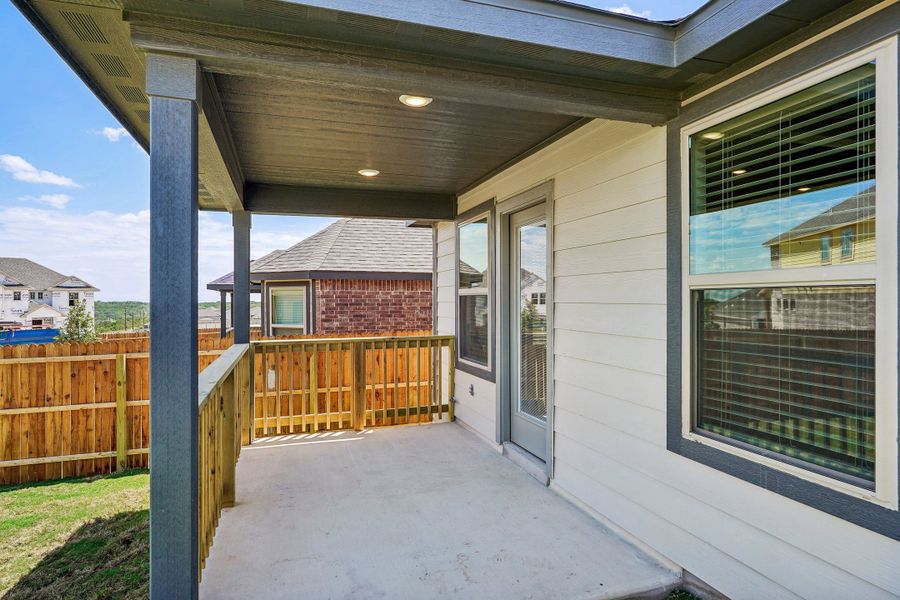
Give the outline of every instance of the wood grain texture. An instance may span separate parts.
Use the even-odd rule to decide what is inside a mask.
[[[151,394],[155,403],[151,418],[151,431],[154,453],[151,477],[150,595],[152,600],[171,598],[196,599],[198,594],[198,420],[196,404],[191,399],[197,398],[197,333],[198,173],[198,106],[193,101],[154,97],[151,101],[150,267],[151,279]],[[193,68],[194,77],[200,72]]]

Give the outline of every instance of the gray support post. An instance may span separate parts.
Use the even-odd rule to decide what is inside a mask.
[[[220,338],[225,338],[227,334],[228,323],[227,312],[227,292],[223,290],[220,293]]]
[[[244,344],[250,342],[250,242],[251,214],[246,211],[234,211],[233,216],[234,269],[233,296],[232,300],[233,314],[234,344]]]
[[[149,54],[147,58],[147,90],[151,98],[151,253],[151,393],[153,400],[151,422],[150,598],[156,600],[177,598],[189,600],[198,598],[198,371],[197,362],[198,340],[197,302],[198,294],[198,95],[199,70],[195,60]]]

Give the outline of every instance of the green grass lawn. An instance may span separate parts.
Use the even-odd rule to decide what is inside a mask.
[[[133,470],[119,474],[83,479],[73,479],[35,484],[0,487],[0,595],[5,599],[129,599],[146,598],[148,593],[149,544],[148,533],[149,498],[149,475],[147,470]]]

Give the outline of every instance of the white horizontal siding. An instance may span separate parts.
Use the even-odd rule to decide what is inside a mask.
[[[436,228],[436,246],[435,250],[436,262],[436,268],[434,290],[436,301],[436,333],[444,335],[450,335],[455,334],[455,304],[454,300],[455,288],[455,226],[451,223],[437,223]]]
[[[460,199],[460,211],[491,198],[502,200],[552,179],[555,192],[554,314],[555,322],[555,487],[577,499],[732,598],[882,598],[900,595],[899,543],[666,451],[666,198],[665,129],[597,120],[496,176]],[[488,404],[471,402],[462,412],[485,428],[493,421]]]

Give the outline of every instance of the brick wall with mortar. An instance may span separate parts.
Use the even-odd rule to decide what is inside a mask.
[[[432,329],[432,292],[430,280],[377,281],[373,280],[315,280],[315,292],[316,332],[321,333],[378,333]]]

